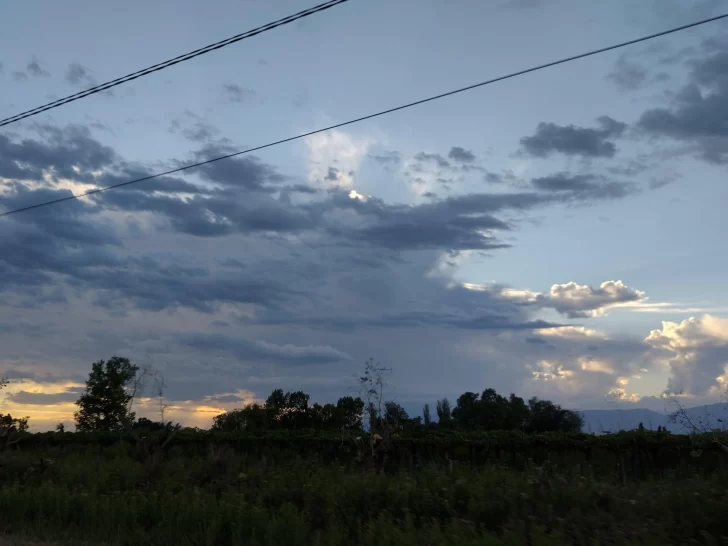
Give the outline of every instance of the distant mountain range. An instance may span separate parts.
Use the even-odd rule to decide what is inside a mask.
[[[685,433],[690,431],[679,423],[669,423],[669,413],[663,413],[643,408],[633,409],[583,410],[577,410],[584,418],[583,432],[597,433],[616,432],[623,430],[638,429],[640,422],[647,430],[656,430],[658,426],[665,427],[673,433]],[[728,404],[721,403],[695,407],[685,409],[686,414],[693,423],[701,423],[707,428],[713,428],[728,429]]]

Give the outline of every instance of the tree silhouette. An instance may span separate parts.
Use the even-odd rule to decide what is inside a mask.
[[[384,419],[390,424],[394,425],[403,424],[409,420],[409,416],[405,409],[399,404],[393,401],[386,401],[385,406]]]
[[[426,427],[430,427],[432,423],[431,419],[430,408],[429,404],[425,404],[423,410],[423,420],[424,424]]]
[[[113,356],[108,362],[101,360],[92,364],[92,370],[87,381],[85,390],[76,403],[80,409],[74,414],[77,431],[109,431],[122,430],[133,422],[135,415],[130,409],[130,405],[133,401],[137,385],[135,381],[139,368],[131,363],[127,358]]]
[[[438,400],[436,404],[436,411],[438,418],[438,422],[441,424],[445,424],[450,423],[452,419],[451,408],[450,403],[447,398],[443,398],[442,400]]]

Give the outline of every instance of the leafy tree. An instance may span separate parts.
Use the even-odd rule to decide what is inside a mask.
[[[530,411],[529,407],[523,399],[512,393],[508,399],[509,407],[508,419],[506,429],[509,430],[524,430],[526,427],[530,417]]]
[[[265,403],[264,406],[269,417],[273,421],[278,421],[284,410],[286,405],[286,398],[282,389],[276,389],[270,394]]]
[[[351,430],[361,430],[362,426],[362,416],[364,408],[364,401],[359,397],[344,396],[338,399],[336,406],[336,412],[337,428],[343,428]]]
[[[28,428],[28,417],[20,418],[13,418],[10,414],[6,415],[0,414],[0,452],[4,451],[11,446],[16,444],[23,439],[22,433],[27,432]]]
[[[296,429],[307,428],[308,424],[308,414],[310,395],[299,390],[294,392],[286,393],[286,403],[285,412],[282,417],[282,423],[285,428],[292,429]]]
[[[135,421],[132,426],[132,429],[136,430],[151,431],[159,431],[164,430],[167,426],[166,422],[157,421],[153,421],[145,417],[141,417]]]
[[[65,427],[64,423],[57,423],[55,431],[58,433],[64,433],[65,431]]]
[[[508,399],[497,393],[494,389],[490,388],[483,391],[480,401],[480,425],[487,430],[508,430],[512,428],[511,419],[511,407]]]
[[[393,425],[404,424],[409,420],[409,415],[403,407],[394,401],[387,401],[385,404],[384,418],[386,422]]]
[[[308,406],[310,396],[302,391],[288,392],[284,393],[282,389],[276,389],[271,394],[266,401],[265,406],[270,424],[281,428],[290,429],[307,428],[309,419]]]
[[[526,432],[580,432],[583,425],[583,418],[576,412],[564,409],[557,405],[545,400],[540,400],[536,397],[529,400],[529,407],[531,414],[529,421],[526,427]]]
[[[11,445],[18,443],[22,439],[16,437],[18,433],[27,432],[29,417],[19,418],[14,418],[9,414],[0,414],[0,451],[4,450]],[[5,376],[0,376],[0,390],[8,385],[8,380]]]
[[[456,408],[452,411],[452,415],[458,426],[466,428],[478,428],[488,430],[508,430],[521,428],[521,421],[524,417],[523,412],[527,413],[527,408],[522,400],[512,395],[510,400],[499,394],[493,389],[488,388],[480,396],[473,392],[466,392],[458,398]]]
[[[436,411],[438,418],[438,422],[441,424],[449,424],[452,420],[451,407],[450,403],[447,398],[443,398],[442,400],[438,400],[436,404]]]
[[[0,414],[0,435],[6,435],[10,433],[21,432],[27,432],[29,425],[28,426],[29,417],[19,418],[14,418],[9,414]]]
[[[308,409],[308,421],[310,426],[319,430],[328,430],[336,428],[337,416],[337,409],[335,405],[328,403],[322,406],[321,404],[315,403]]]
[[[642,422],[639,422],[638,429],[639,432],[644,432],[645,430],[645,428]]]
[[[267,409],[258,404],[249,404],[243,408],[234,410],[218,415],[213,418],[213,424],[212,429],[230,432],[261,432],[269,429],[269,421]]]
[[[92,364],[92,370],[87,381],[85,390],[76,403],[80,409],[74,414],[77,431],[110,431],[123,429],[134,421],[135,414],[129,410],[138,386],[136,381],[139,369],[126,358],[114,356],[107,361],[101,360]]]
[[[452,411],[452,419],[456,421],[458,425],[470,428],[476,427],[479,423],[480,419],[480,410],[478,402],[478,394],[473,392],[465,392],[457,399],[456,406]]]
[[[429,404],[425,404],[423,410],[423,418],[424,426],[429,427],[430,427],[432,423]]]

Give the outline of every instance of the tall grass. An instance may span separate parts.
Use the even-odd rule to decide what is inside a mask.
[[[447,545],[530,544],[534,545],[681,544],[728,544],[728,479],[721,471],[706,475],[679,474],[627,483],[618,475],[595,476],[588,466],[528,466],[520,470],[503,466],[429,465],[383,475],[341,464],[322,464],[315,459],[296,457],[284,462],[272,462],[227,448],[211,449],[204,457],[177,453],[157,464],[134,459],[123,445],[102,449],[66,450],[52,454],[29,451],[0,453],[0,532],[75,543],[83,541],[108,544],[151,545],[404,545]]]

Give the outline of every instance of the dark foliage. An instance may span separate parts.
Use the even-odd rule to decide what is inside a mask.
[[[139,368],[131,364],[128,359],[116,356],[106,361],[101,360],[92,364],[92,370],[86,383],[86,388],[84,392],[76,403],[80,409],[75,414],[76,426],[78,431],[100,431],[121,430],[134,421],[134,413],[129,410],[129,406],[134,397],[134,392],[128,389],[134,384]]]

